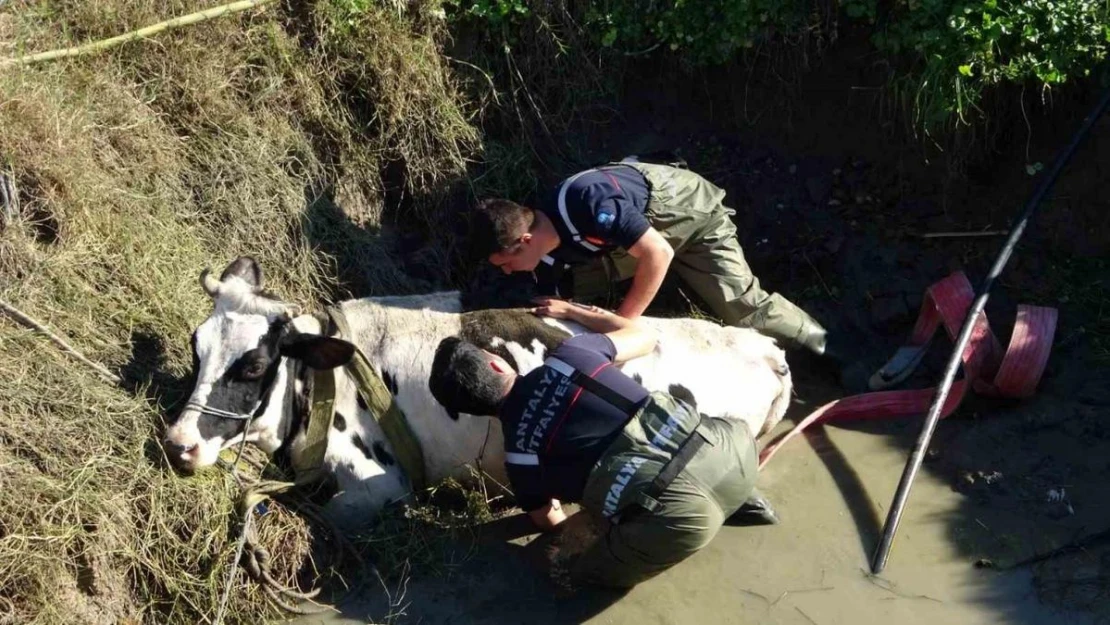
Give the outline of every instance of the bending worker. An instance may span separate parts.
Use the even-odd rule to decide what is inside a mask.
[[[780,295],[766,292],[746,261],[730,217],[736,212],[722,204],[725,192],[696,173],[680,167],[627,160],[580,172],[559,184],[532,209],[503,198],[481,200],[475,212],[474,243],[482,255],[506,273],[534,271],[544,262],[551,270],[537,273],[540,294],[569,298],[564,278],[569,268],[574,298],[591,302],[611,288],[611,282],[632,278],[631,288],[615,312],[632,320],[640,316],[653,300],[671,267],[727,325],[751,327],[778,340],[785,347],[806,347],[841,374],[842,384],[850,363],[846,354],[847,340],[832,336],[806,312]]]
[[[447,409],[479,416],[496,416],[501,420],[510,486],[518,503],[541,529],[553,529],[566,519],[559,501],[580,502],[586,510],[602,519],[607,531],[570,566],[574,581],[628,588],[665,570],[707,545],[728,517],[741,510],[773,523],[775,518],[763,500],[752,493],[757,472],[757,455],[752,433],[742,421],[703,417],[692,407],[666,393],[651,393],[613,365],[650,352],[657,342],[653,332],[630,320],[598,308],[547,299],[535,313],[575,321],[594,332],[571,337],[551,352],[542,366],[520,377],[503,358],[452,336],[437,347],[429,381],[432,394]]]

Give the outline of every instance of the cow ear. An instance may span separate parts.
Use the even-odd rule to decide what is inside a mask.
[[[282,356],[302,361],[311,368],[325,370],[343,366],[350,362],[355,352],[355,346],[349,342],[338,339],[316,335],[297,334],[284,338],[281,344],[280,351]]]
[[[241,256],[229,264],[225,269],[221,275],[220,281],[225,282],[232,277],[238,277],[252,286],[256,289],[261,289],[263,282],[263,274],[261,266],[251,257],[247,256]]]

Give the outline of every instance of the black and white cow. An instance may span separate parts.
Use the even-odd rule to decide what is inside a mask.
[[[192,334],[196,385],[187,405],[167,432],[163,447],[173,464],[187,473],[215,463],[219,452],[245,439],[270,454],[284,450],[294,457],[303,452],[311,367],[325,367],[350,355],[349,344],[323,335],[323,321],[263,292],[262,268],[245,256],[231,263],[218,280],[205,271],[200,282],[214,302],[213,312]],[[443,338],[456,334],[502,354],[523,373],[541,365],[545,352],[567,336],[584,331],[578,324],[536,317],[524,310],[490,310],[462,313],[458,292],[444,292],[418,296],[366,298],[340,303],[353,335],[341,337],[362,349],[394,396],[422,446],[429,484],[449,477],[466,478],[474,466],[504,481],[504,454],[498,420],[448,412],[431,396],[427,380],[436,347]],[[652,390],[666,390],[693,403],[705,414],[745,420],[754,432],[765,433],[782,419],[793,388],[783,351],[770,339],[752,330],[724,327],[703,320],[643,318],[643,322],[660,333],[654,353],[624,364],[624,370]],[[328,439],[324,468],[335,477],[338,493],[328,505],[337,520],[370,518],[385,505],[410,493],[410,484],[396,460],[391,445],[357,393],[349,376],[340,369],[337,376],[334,424]],[[241,416],[256,414],[248,432]]]

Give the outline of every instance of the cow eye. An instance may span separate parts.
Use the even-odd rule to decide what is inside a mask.
[[[256,360],[246,364],[240,371],[240,377],[245,380],[256,380],[262,377],[267,369],[268,363],[261,360]]]

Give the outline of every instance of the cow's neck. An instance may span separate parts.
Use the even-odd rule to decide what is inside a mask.
[[[333,422],[327,433],[329,438],[324,461],[325,469],[336,478],[341,495],[335,505],[340,509],[351,507],[355,510],[379,509],[388,502],[401,499],[411,492],[409,483],[374,415],[359,403],[356,383],[344,367],[335,370],[336,388]],[[284,402],[289,411],[287,418],[289,434],[286,438],[290,458],[296,461],[305,448],[303,433],[311,416],[311,398],[313,390],[313,370],[297,362],[293,374],[289,400]],[[379,352],[374,348],[390,327],[376,316],[348,315],[346,320],[353,336],[338,337],[355,343],[373,363]],[[298,317],[293,326],[301,333],[324,334],[327,320],[314,317]]]
[[[286,382],[282,391],[282,399],[276,427],[276,437],[278,445],[275,453],[279,455],[292,456],[292,442],[307,422],[308,414],[310,408],[311,370],[301,362],[286,358],[283,365],[286,375]]]
[[[291,457],[299,451],[292,444],[307,423],[311,408],[312,370],[301,361],[283,357],[279,379],[280,387],[274,389],[270,409],[266,414],[273,426],[268,430],[273,433],[268,441],[270,449],[258,441],[261,448],[269,453]],[[307,334],[320,334],[322,326],[317,318],[310,315],[295,318],[292,323],[296,331]]]
[[[295,434],[300,418],[297,407],[302,403],[307,406],[307,396],[303,402],[297,401],[297,378],[304,366],[294,360],[283,358],[273,383],[266,409],[263,413],[255,417],[251,426],[252,433],[248,435],[248,441],[252,443],[268,454],[273,455],[287,445],[287,441]]]

